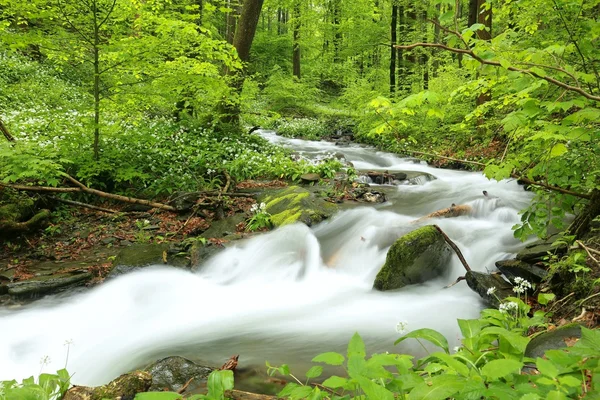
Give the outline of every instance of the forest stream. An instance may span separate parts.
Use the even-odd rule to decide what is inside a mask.
[[[529,204],[532,196],[514,181],[491,182],[480,173],[437,169],[418,161],[356,145],[338,146],[329,142],[313,142],[280,137],[269,131],[261,131],[263,137],[309,158],[318,158],[330,153],[340,153],[360,171],[417,172],[426,174],[405,184],[383,186],[388,202],[372,206],[352,207],[313,227],[295,224],[246,240],[220,253],[196,273],[159,266],[121,276],[85,292],[43,299],[18,310],[0,309],[0,380],[26,377],[67,367],[77,385],[101,385],[123,373],[145,365],[161,357],[179,355],[211,365],[219,365],[233,354],[240,354],[240,366],[264,369],[265,359],[274,365],[289,363],[293,373],[301,374],[314,356],[323,351],[343,351],[353,332],[359,332],[367,344],[367,352],[392,351],[419,354],[419,345],[409,340],[394,348],[393,343],[400,335],[396,330],[397,322],[406,322],[407,331],[427,327],[439,330],[450,340],[450,346],[459,345],[456,318],[476,318],[483,307],[479,297],[462,282],[448,289],[442,289],[465,272],[457,257],[452,257],[451,274],[443,279],[390,292],[379,292],[372,289],[375,276],[385,260],[387,250],[397,237],[416,228],[415,219],[456,203],[471,205],[472,215],[432,220],[458,245],[471,267],[478,271],[494,271],[494,262],[510,257],[525,245],[514,238],[511,227],[520,221],[518,212]]]

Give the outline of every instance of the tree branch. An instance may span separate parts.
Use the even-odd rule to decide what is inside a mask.
[[[498,67],[502,67],[501,63],[496,61],[485,60],[478,56],[471,50],[467,50],[448,46],[438,43],[424,43],[420,42],[409,45],[395,45],[396,48],[404,50],[411,50],[420,47],[427,47],[444,49],[445,50],[456,53],[469,55],[480,63],[485,65],[489,65]],[[575,92],[588,99],[595,101],[600,102],[600,97],[587,92],[579,87],[573,86],[548,76],[543,76],[531,70],[508,66],[506,70],[527,74],[546,81],[569,91]]]
[[[581,198],[590,200],[592,196],[590,194],[580,193],[558,187],[549,185],[544,183],[531,180],[525,177],[520,176],[516,174],[511,174],[512,177],[525,183],[531,185],[539,186],[549,190],[564,194],[570,195]]]
[[[4,123],[0,117],[0,130],[8,141],[13,143],[17,141],[16,140],[12,135],[8,129],[4,124]]]

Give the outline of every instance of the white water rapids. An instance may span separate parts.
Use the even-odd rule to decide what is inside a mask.
[[[438,178],[419,185],[387,186],[388,202],[378,206],[358,207],[339,213],[330,220],[312,228],[301,225],[288,226],[243,242],[219,254],[196,273],[162,267],[154,267],[113,279],[91,290],[64,298],[42,300],[19,310],[0,309],[0,380],[26,377],[63,368],[69,351],[67,368],[76,384],[100,385],[123,373],[165,356],[182,355],[218,366],[233,354],[240,354],[240,366],[288,363],[299,374],[313,356],[324,351],[343,351],[353,332],[359,332],[366,342],[368,351],[418,352],[409,341],[394,348],[393,343],[400,335],[394,330],[399,321],[407,322],[409,330],[426,327],[442,331],[453,346],[458,344],[457,318],[476,318],[483,304],[463,281],[449,289],[441,289],[465,272],[458,259],[453,255],[450,276],[444,279],[391,292],[372,291],[374,277],[384,262],[388,247],[400,235],[418,227],[410,221],[452,204],[469,204],[475,209],[474,215],[429,221],[439,225],[460,248],[472,268],[479,271],[494,270],[494,262],[512,255],[524,246],[512,236],[511,226],[519,221],[518,211],[528,205],[532,196],[512,181],[492,182],[478,173],[436,169],[412,160],[358,146],[342,147],[327,143],[285,139],[263,131],[264,137],[312,157],[330,152],[343,153],[359,170],[424,171]],[[497,198],[486,198],[481,194],[484,189]],[[50,362],[40,365],[42,357],[48,357]]]

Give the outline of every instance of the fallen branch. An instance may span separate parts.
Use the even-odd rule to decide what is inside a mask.
[[[84,192],[96,195],[100,197],[106,198],[118,201],[125,202],[133,204],[139,204],[151,207],[165,210],[170,211],[177,212],[178,210],[174,207],[161,203],[119,195],[109,193],[94,189],[89,188],[71,176],[66,174],[66,178],[81,189]]]
[[[275,400],[279,398],[276,396],[266,395],[262,394],[258,394],[237,390],[229,390],[225,392],[225,397],[229,399],[236,400]]]
[[[470,266],[469,266],[457,245],[444,233],[438,225],[432,225],[443,235],[444,239],[450,246],[455,252],[466,270],[467,271],[471,271],[471,270]]]
[[[530,185],[534,185],[542,187],[552,191],[555,191],[560,193],[582,198],[587,199],[591,199],[591,194],[580,193],[572,191],[558,187],[535,181],[529,179],[525,177],[520,176],[516,174],[511,174],[512,177],[525,183]]]
[[[35,186],[31,186],[14,184],[7,184],[0,182],[0,187],[5,187],[10,188],[21,191],[42,192],[60,193],[64,193],[81,192],[81,188],[75,188],[69,187],[65,188],[59,187]]]
[[[429,153],[412,150],[402,150],[402,151],[411,153],[412,154],[423,155],[438,158],[445,159],[457,162],[476,165],[485,167],[487,165],[484,163],[478,162],[476,161],[464,160],[445,156]]]
[[[466,277],[464,276],[459,276],[456,280],[456,281],[451,284],[448,285],[444,287],[445,289],[448,288],[452,287],[457,284],[461,281],[466,279]]]
[[[118,211],[113,210],[96,206],[81,202],[64,199],[59,198],[52,196],[50,196],[51,199],[62,203],[90,209],[108,213],[117,213]]]
[[[180,394],[184,393],[187,388],[188,388],[191,383],[195,378],[196,377],[192,377],[182,386],[183,387],[176,392],[179,394]]]

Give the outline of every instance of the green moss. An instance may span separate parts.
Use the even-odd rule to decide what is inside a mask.
[[[270,218],[275,226],[281,226],[294,223],[299,221],[299,220],[302,215],[302,211],[298,208],[293,208],[295,209],[290,209],[274,215]]]
[[[380,290],[388,290],[397,289],[410,284],[421,283],[434,278],[443,274],[451,253],[441,234],[432,226],[425,226],[403,236],[396,241],[387,253],[386,262],[379,272],[374,283],[374,288]]]

